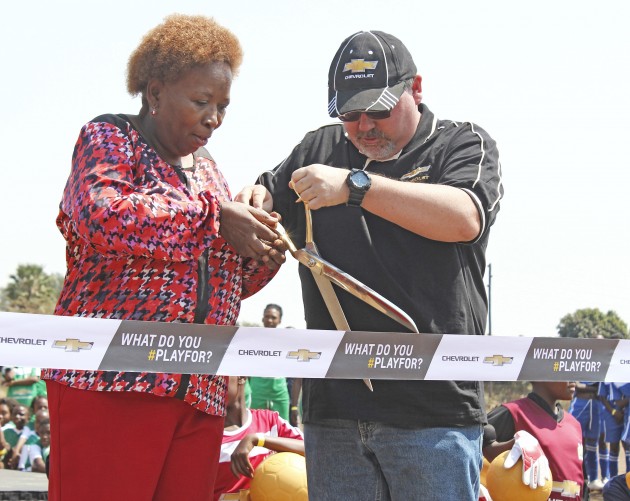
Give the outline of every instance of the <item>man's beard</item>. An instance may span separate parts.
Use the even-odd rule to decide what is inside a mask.
[[[358,148],[361,153],[374,160],[385,160],[390,158],[397,152],[395,143],[382,132],[376,129],[371,129],[370,131],[357,133],[356,139],[357,137]],[[378,144],[371,146],[367,146],[359,142],[363,139],[381,139],[382,141]]]

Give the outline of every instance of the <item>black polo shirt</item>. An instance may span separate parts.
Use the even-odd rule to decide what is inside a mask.
[[[343,205],[323,208],[312,212],[314,237],[322,257],[375,290],[401,308],[413,318],[420,332],[480,335],[484,334],[487,311],[487,302],[483,277],[486,266],[485,253],[490,227],[496,217],[502,192],[500,169],[496,144],[484,130],[473,124],[437,119],[426,106],[420,105],[422,116],[416,133],[397,159],[381,162],[371,161],[366,169],[372,175],[380,175],[408,182],[450,185],[466,191],[478,207],[483,229],[474,243],[447,243],[434,241],[412,233],[361,208]],[[455,426],[485,422],[481,384],[476,382],[430,381],[373,381],[374,392],[369,392],[361,380],[306,380],[304,384],[304,421],[325,418],[361,419],[407,426]],[[345,136],[343,126],[334,124],[308,133],[287,159],[272,171],[262,174],[259,181],[271,191],[274,199],[274,209],[282,215],[284,224],[299,247],[305,243],[305,223],[303,204],[295,203],[296,195],[288,186],[292,172],[298,168],[317,163],[345,169],[363,168],[367,160]],[[335,289],[352,330],[388,332],[405,332],[403,327],[343,290]],[[307,327],[314,329],[336,329],[309,270],[299,266]]]

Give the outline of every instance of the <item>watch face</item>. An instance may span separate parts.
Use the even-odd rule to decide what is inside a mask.
[[[369,187],[371,182],[369,177],[364,171],[360,170],[352,174],[351,178],[353,183],[356,187],[360,189],[364,189]]]

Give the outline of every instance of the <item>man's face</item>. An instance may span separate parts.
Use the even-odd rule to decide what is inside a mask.
[[[280,324],[281,318],[279,311],[274,308],[269,308],[264,311],[263,319],[263,323],[264,327],[269,328],[276,328]]]
[[[373,120],[366,114],[362,114],[358,121],[343,123],[349,140],[367,157],[376,160],[386,160],[400,151],[412,138],[416,131],[420,117],[418,106],[421,101],[421,78],[417,76],[410,91],[406,90],[402,95],[397,105],[392,109],[390,117],[382,120]]]

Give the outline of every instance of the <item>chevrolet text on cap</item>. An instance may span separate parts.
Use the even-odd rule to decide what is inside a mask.
[[[344,40],[333,59],[329,72],[329,100],[328,113],[333,118],[350,111],[380,111],[391,110],[397,103],[404,90],[404,81],[416,76],[417,70],[410,53],[401,41],[392,35],[379,31],[362,31],[354,34]]]

